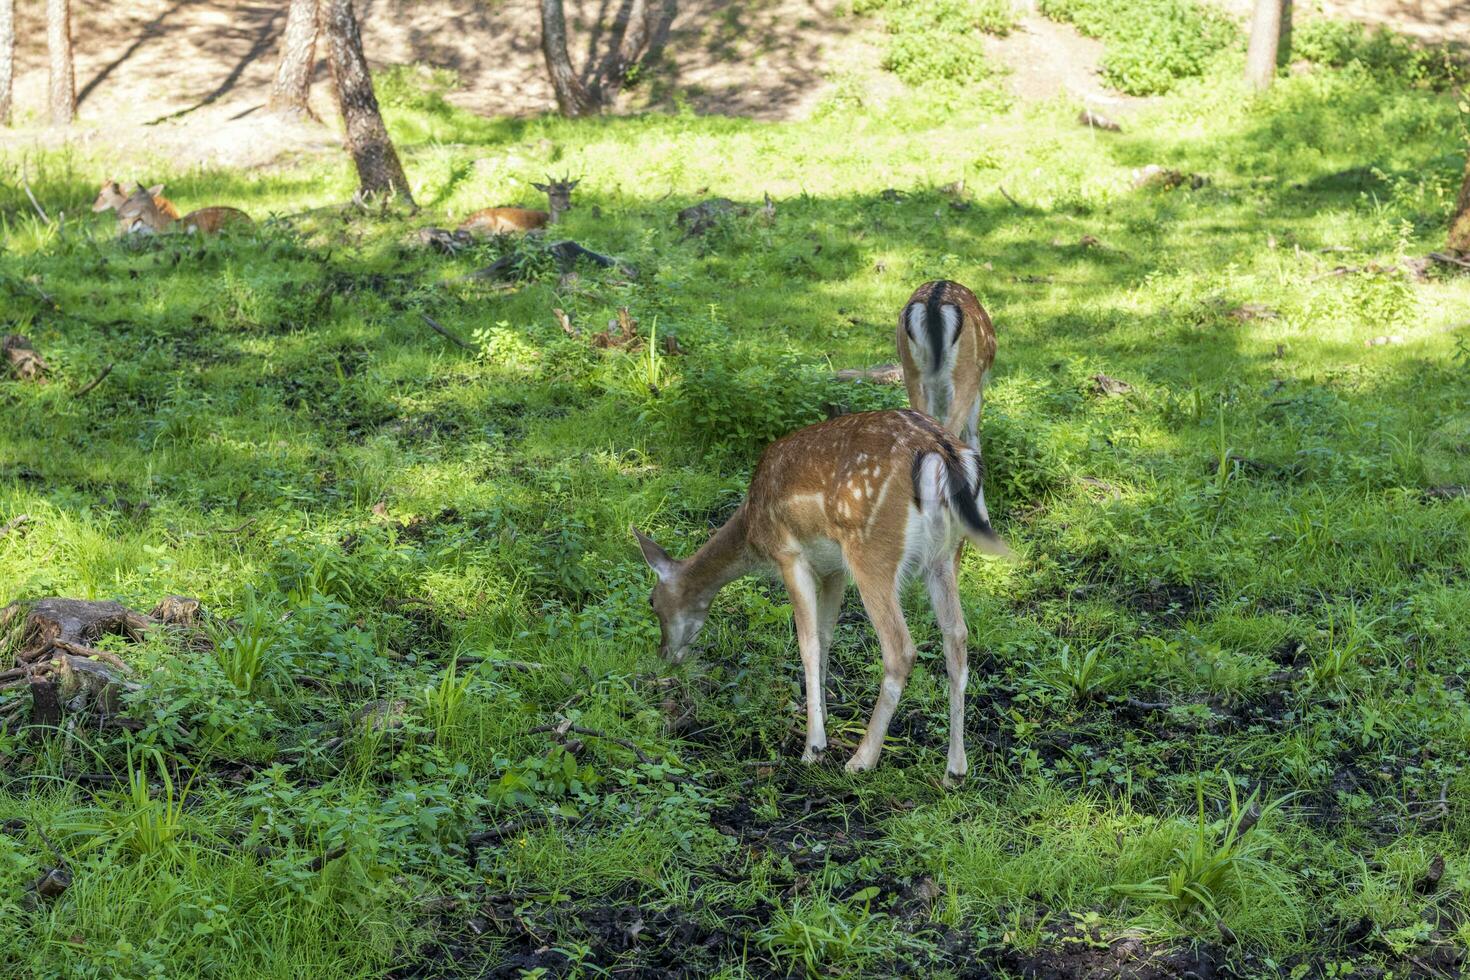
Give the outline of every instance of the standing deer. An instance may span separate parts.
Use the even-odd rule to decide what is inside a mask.
[[[117,209],[122,234],[159,234],[169,231],[175,221],[155,202],[154,191],[161,190],[161,185],[152,189],[145,189],[139,184],[134,191]],[[195,210],[176,220],[188,234],[214,235],[228,225],[252,225],[254,221],[244,212],[233,207],[217,206]]]
[[[93,213],[100,213],[118,208],[127,201],[128,195],[116,180],[107,180],[102,185],[98,195],[92,206]],[[160,184],[147,189],[158,210],[172,220],[177,220],[180,216],[176,206],[161,194],[164,185]]]
[[[967,680],[967,633],[956,584],[955,546],[964,538],[992,555],[1010,552],[992,530],[983,498],[981,457],[918,410],[896,410],[847,415],[796,431],[769,446],[758,463],[747,496],[731,518],[690,558],[678,561],[634,527],[644,557],[658,577],[650,599],[661,625],[660,654],[679,663],[705,623],[713,598],[724,585],[751,572],[774,567],[781,575],[791,599],[805,682],[808,721],[803,762],[815,762],[827,746],[825,728],[828,655],[849,572],[852,576],[881,644],[884,679],[864,737],[845,767],[856,773],[876,766],[891,719],[917,655],[900,603],[901,585],[914,574],[923,577],[943,638],[949,684],[949,741],[946,776],[955,781],[968,771],[964,742],[964,696]]]
[[[900,312],[897,334],[897,344],[910,405],[942,422],[946,429],[977,451],[984,389],[996,352],[996,336],[991,320],[973,292],[955,281],[935,280],[918,287]]]
[[[580,182],[566,177],[559,181],[547,175],[548,184],[532,183],[531,186],[547,195],[550,211],[545,211],[516,207],[496,207],[475,212],[466,218],[459,227],[460,231],[483,235],[522,233],[555,225],[562,214],[571,209],[571,193]]]

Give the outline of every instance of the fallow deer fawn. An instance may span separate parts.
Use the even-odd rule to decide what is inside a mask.
[[[972,291],[955,281],[935,280],[918,287],[900,312],[897,334],[897,344],[910,405],[942,422],[947,430],[978,451],[984,387],[996,353],[996,337],[992,322]]]
[[[661,625],[660,653],[678,663],[703,626],[717,591],[737,578],[773,565],[783,578],[792,603],[807,697],[807,729],[803,761],[814,762],[826,747],[826,680],[829,651],[849,572],[852,576],[881,643],[884,673],[879,695],[862,741],[846,766],[849,771],[864,771],[877,764],[887,729],[917,655],[900,604],[900,587],[910,575],[922,575],[943,637],[949,683],[950,722],[946,775],[952,780],[965,776],[964,697],[967,680],[967,634],[956,583],[955,554],[961,538],[992,554],[1010,554],[991,528],[983,497],[981,457],[918,410],[898,410],[847,415],[797,431],[768,446],[755,470],[747,497],[729,520],[692,557],[678,561],[634,527],[644,557],[658,577],[650,599]]]
[[[156,204],[152,191],[162,188],[146,189],[139,185],[118,208],[120,226],[123,234],[159,234],[169,231],[175,219],[171,218]],[[254,221],[244,212],[233,207],[216,206],[195,210],[176,220],[186,233],[206,235],[215,234],[230,225],[251,225]]]
[[[559,181],[547,176],[548,184],[532,183],[532,187],[548,195],[550,211],[545,211],[516,207],[499,207],[486,209],[470,214],[460,226],[458,230],[480,235],[488,235],[522,233],[556,224],[562,214],[571,209],[571,193],[581,181],[565,178]]]
[[[127,201],[128,195],[116,180],[109,180],[104,182],[92,207],[93,213],[99,213],[118,208]],[[159,211],[172,220],[177,220],[180,216],[176,206],[169,200],[162,196],[163,185],[159,184],[147,189]]]

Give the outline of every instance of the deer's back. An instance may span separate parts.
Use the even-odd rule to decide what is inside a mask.
[[[231,225],[252,225],[253,221],[248,214],[237,208],[221,206],[203,208],[189,213],[180,219],[186,232],[198,232],[202,234],[214,234]]]
[[[472,214],[458,227],[462,230],[478,234],[500,234],[522,232],[545,227],[549,222],[549,212],[532,209],[513,207],[498,207],[481,210]]]

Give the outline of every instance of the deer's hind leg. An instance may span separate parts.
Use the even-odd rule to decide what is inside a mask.
[[[824,719],[827,712],[827,692],[830,651],[846,588],[846,571],[839,571],[828,575],[820,581],[818,596],[818,627],[820,650],[819,663],[820,697]]]
[[[968,632],[959,598],[954,562],[947,558],[925,570],[925,581],[943,641],[949,685],[949,742],[945,781],[951,784],[963,779],[968,771],[964,737],[965,695],[968,678],[967,647]]]
[[[797,557],[782,564],[781,571],[792,606],[805,683],[807,715],[807,730],[802,762],[816,762],[827,747],[825,731],[825,697],[823,691],[823,664],[824,654],[819,623],[819,583],[809,563]]]
[[[848,771],[855,772],[873,768],[878,761],[889,725],[916,658],[916,651],[901,608],[896,569],[887,570],[887,574],[855,568],[855,576],[861,597],[880,642],[883,660],[883,676],[878,697],[864,737],[846,766]]]

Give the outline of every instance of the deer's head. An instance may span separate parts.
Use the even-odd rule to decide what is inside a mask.
[[[92,206],[92,211],[97,214],[120,206],[127,198],[127,194],[117,181],[109,179],[102,184],[97,197]]]
[[[168,225],[168,219],[159,209],[154,199],[164,189],[162,184],[146,189],[139,183],[131,194],[117,207],[120,225],[124,232],[130,234],[154,234],[163,230]]]
[[[531,186],[547,195],[552,215],[558,215],[571,209],[571,195],[575,187],[580,183],[580,179],[571,179],[568,175],[558,180],[547,174],[547,184],[532,182]]]
[[[650,604],[658,617],[661,631],[659,655],[675,663],[681,662],[704,625],[709,613],[711,597],[695,594],[684,574],[685,564],[673,558],[660,546],[635,527],[633,531],[646,561],[658,578],[650,596]]]

